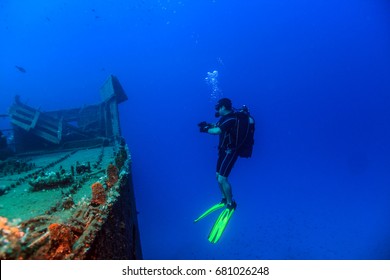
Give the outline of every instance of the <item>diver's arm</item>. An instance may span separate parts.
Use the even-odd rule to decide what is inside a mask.
[[[207,132],[207,133],[215,135],[221,134],[221,132],[222,132],[220,128],[216,126],[216,127],[209,128]]]
[[[215,134],[219,134],[223,131],[219,127],[214,124],[208,123],[204,121],[198,124],[201,133]]]

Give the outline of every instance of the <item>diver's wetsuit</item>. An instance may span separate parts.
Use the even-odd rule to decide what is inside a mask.
[[[221,117],[219,121],[217,122],[216,126],[220,128],[222,132],[219,136],[218,157],[216,171],[220,175],[224,177],[228,177],[237,159],[238,155],[236,148],[236,133],[235,129],[237,120],[233,112]]]

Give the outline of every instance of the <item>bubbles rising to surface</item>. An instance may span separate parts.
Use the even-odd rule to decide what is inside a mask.
[[[222,94],[222,92],[219,87],[218,84],[218,76],[219,74],[217,70],[215,70],[211,72],[207,72],[207,76],[205,78],[206,83],[210,86],[211,90],[210,99],[212,101],[216,101],[216,100],[221,98]]]

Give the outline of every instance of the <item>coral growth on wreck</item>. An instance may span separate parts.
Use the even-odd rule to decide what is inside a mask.
[[[61,174],[60,172],[53,172],[43,173],[28,182],[32,187],[31,191],[38,191],[57,188],[60,187],[67,187],[73,183],[74,179],[72,175],[70,174],[65,173]]]
[[[91,186],[92,190],[92,194],[91,205],[96,206],[98,206],[106,203],[107,196],[104,188],[102,184],[98,182],[96,182]]]
[[[9,222],[7,218],[3,217],[0,217],[0,259],[4,260],[5,259],[21,259],[20,255],[22,248],[22,244],[25,233],[17,226]]]
[[[121,146],[115,157],[115,164],[118,168],[120,171],[124,165],[126,161],[128,156],[125,145],[121,145]]]
[[[106,183],[107,187],[110,188],[118,181],[119,176],[119,172],[118,168],[114,165],[113,164],[109,164],[106,171],[107,178]]]
[[[57,223],[53,223],[48,227],[50,239],[50,250],[49,248],[47,259],[63,259],[72,252],[72,245],[74,240],[74,236],[72,231],[70,227],[66,225]]]

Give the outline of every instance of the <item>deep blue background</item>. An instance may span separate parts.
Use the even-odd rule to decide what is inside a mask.
[[[29,105],[47,110],[79,106],[100,102],[99,88],[111,72],[118,77],[130,100],[120,105],[123,131],[132,152],[134,179],[143,251],[145,259],[390,259],[390,112],[390,2],[383,0],[305,0],[247,1],[229,0],[93,1],[95,4],[72,1],[0,0],[0,113],[5,113],[18,93]],[[203,211],[221,199],[215,180],[216,137],[199,133],[196,124],[201,120],[214,121],[210,86],[204,81],[208,71],[218,70],[221,95],[231,98],[237,108],[246,103],[257,120],[256,141],[253,159],[239,159],[230,177],[238,208],[220,242],[214,246],[206,240],[216,214],[194,225],[192,221]],[[20,73],[14,65],[25,67],[27,73]],[[4,120],[0,120],[0,128],[6,127]]]

